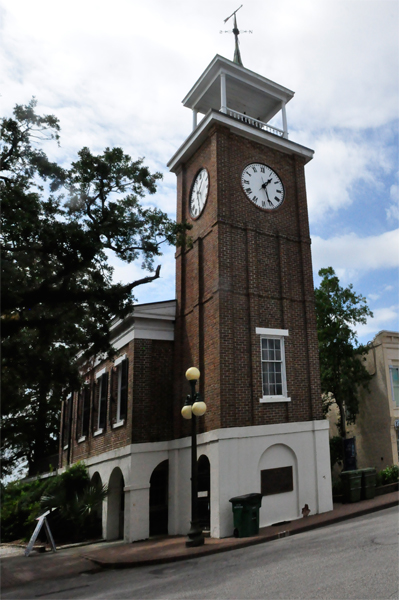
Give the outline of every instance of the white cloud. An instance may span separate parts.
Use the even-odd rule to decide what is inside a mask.
[[[392,203],[386,210],[387,221],[399,221],[399,185],[395,184],[390,187],[390,196]]]
[[[175,297],[175,257],[174,259],[175,248],[170,246],[164,245],[162,252],[162,256],[154,258],[154,269],[157,265],[161,265],[160,277],[152,282],[140,285],[133,289],[133,293],[136,299],[140,303],[144,303],[160,301],[172,299]],[[113,254],[108,252],[109,262],[114,269],[113,277],[113,281],[127,284],[144,278],[153,274],[145,270],[141,269],[141,261],[133,263],[127,264],[115,258]]]
[[[391,306],[389,307],[381,308],[373,310],[374,317],[369,319],[365,325],[358,325],[356,329],[358,337],[363,339],[363,343],[367,340],[369,340],[382,330],[388,330],[399,331],[399,306]]]
[[[369,295],[368,293],[368,297],[371,301],[375,301],[381,297],[381,294],[375,293],[370,293]]]
[[[392,204],[386,209],[386,213],[388,221],[398,221],[399,219],[399,205],[397,204]]]
[[[45,147],[51,157],[66,165],[76,158],[76,152],[86,144],[94,152],[101,152],[107,145],[120,146],[134,158],[142,156],[151,170],[162,170],[165,175],[156,195],[144,199],[173,215],[175,211],[175,176],[167,172],[166,163],[191,131],[191,113],[181,106],[181,100],[216,53],[232,59],[234,46],[232,34],[219,35],[219,30],[230,29],[222,20],[233,11],[230,0],[204,0],[200,3],[180,0],[114,0],[112,4],[103,0],[2,0],[0,31],[0,72],[3,114],[10,114],[15,103],[27,103],[33,94],[39,99],[38,113],[53,113],[60,118],[62,130],[61,148]],[[240,35],[242,57],[246,67],[295,91],[295,97],[287,106],[290,139],[316,149],[315,159],[306,168],[310,219],[319,224],[331,216],[343,216],[341,231],[353,230],[345,220],[345,209],[350,205],[357,232],[362,232],[363,204],[355,203],[354,188],[361,181],[372,192],[384,193],[382,176],[391,175],[396,166],[391,151],[387,132],[398,115],[398,43],[397,26],[399,3],[395,0],[281,0],[273,5],[259,0],[247,0],[238,16],[240,29],[255,32]],[[389,231],[384,234],[371,236],[353,234],[327,239],[313,237],[313,257],[316,268],[331,265],[345,277],[397,266],[397,233]],[[174,294],[174,257],[172,249],[162,259],[162,280],[144,287],[150,296],[163,287],[164,299]],[[390,201],[372,208],[393,229],[393,219],[398,217],[397,202],[398,186],[396,180],[390,191]],[[138,267],[118,265],[115,277],[129,281],[144,274]],[[139,299],[146,298],[146,292],[140,290]],[[375,134],[371,143],[368,131]]]
[[[353,187],[360,182],[367,184],[370,195],[382,189],[381,175],[390,173],[395,167],[391,149],[382,139],[371,144],[368,136],[360,136],[347,131],[329,130],[314,135],[310,132],[298,131],[298,138],[306,145],[312,147],[315,151],[315,157],[306,167],[307,192],[309,209],[309,216],[311,223],[319,222],[330,214],[349,208],[354,200]]]
[[[386,232],[378,236],[360,237],[354,234],[350,234],[326,239],[316,236],[312,237],[312,250],[313,266],[316,271],[323,267],[332,266],[340,277],[347,279],[359,271],[363,273],[380,269],[390,269],[399,267],[399,229]]]
[[[375,302],[392,290],[394,290],[394,286],[389,284],[383,286],[378,288],[378,291],[370,293],[368,293],[367,298],[373,303]]]

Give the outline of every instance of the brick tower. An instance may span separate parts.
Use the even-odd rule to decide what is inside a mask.
[[[257,486],[269,490],[267,501],[279,519],[299,514],[300,503],[306,499],[302,494],[305,461],[312,461],[327,482],[322,491],[316,474],[311,493],[316,502],[325,497],[314,513],[329,509],[328,431],[322,416],[311,256],[304,168],[313,155],[313,151],[289,140],[285,107],[293,92],[237,64],[217,55],[184,99],[183,105],[193,110],[193,130],[167,165],[177,176],[177,220],[192,223],[191,244],[176,254],[175,403],[175,438],[188,435],[179,412],[188,387],[183,374],[188,367],[195,365],[201,370],[200,389],[207,405],[207,414],[199,420],[205,446],[211,431],[218,444],[232,435],[237,442],[228,452],[242,453],[238,446],[246,439],[248,456],[257,471]],[[224,452],[220,447],[217,485],[221,494],[227,485],[230,493],[260,491],[248,488],[221,458]],[[290,483],[267,488],[273,470],[288,467],[292,468]],[[300,458],[291,444],[295,434],[309,449]],[[267,124],[281,110],[283,129]],[[287,512],[278,515],[277,505],[287,500]],[[222,480],[227,476],[238,481],[235,489]],[[321,445],[316,450],[311,440],[315,435]],[[256,437],[260,448],[251,447]],[[218,531],[223,532],[222,516]],[[197,123],[198,113],[205,116]]]

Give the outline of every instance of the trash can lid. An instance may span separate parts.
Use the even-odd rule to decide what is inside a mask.
[[[229,500],[231,502],[239,502],[249,504],[261,502],[262,497],[262,493],[251,493],[246,495],[238,496],[234,497]]]

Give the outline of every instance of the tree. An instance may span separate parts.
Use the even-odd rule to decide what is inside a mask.
[[[161,255],[162,244],[181,244],[189,225],[175,223],[158,208],[145,208],[139,203],[146,193],[154,194],[161,174],[150,172],[141,159],[133,160],[119,148],[106,148],[101,155],[93,155],[87,147],[78,152],[78,159],[67,169],[49,160],[40,145],[51,140],[59,143],[59,121],[52,115],[40,116],[35,113],[36,102],[33,98],[27,106],[16,106],[12,118],[1,119],[0,188],[2,207],[2,229],[1,244],[3,291],[2,299],[3,375],[3,440],[2,445],[3,471],[10,472],[18,459],[27,458],[31,472],[38,460],[49,453],[57,451],[57,435],[60,400],[68,389],[79,387],[77,356],[88,357],[101,352],[111,352],[109,324],[113,316],[123,317],[133,310],[135,287],[156,280],[160,275],[160,265],[154,270],[154,258]],[[142,267],[152,274],[124,285],[113,283],[109,253],[128,263],[142,258]]]
[[[359,410],[358,391],[361,386],[367,385],[371,377],[361,359],[368,351],[367,346],[358,345],[355,327],[358,323],[365,324],[368,317],[374,316],[367,305],[366,298],[354,292],[352,283],[346,288],[341,287],[339,280],[331,266],[320,270],[318,274],[322,279],[320,285],[315,291],[316,308],[321,376],[321,383],[325,413],[334,401],[338,407],[340,416],[338,425],[342,437],[346,438],[346,423],[354,423]]]

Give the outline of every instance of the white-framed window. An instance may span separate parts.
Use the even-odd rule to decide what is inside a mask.
[[[288,330],[260,328],[256,328],[256,334],[260,335],[262,390],[262,397],[259,402],[285,402],[290,401],[287,391],[285,356],[285,339],[288,335]]]
[[[93,433],[96,435],[102,433],[106,426],[107,410],[108,384],[108,375],[105,368],[96,374],[97,386],[98,386],[97,395],[97,424],[96,422],[97,430]]]
[[[399,367],[394,366],[390,366],[389,369],[392,395],[392,399],[396,407],[399,407]]]
[[[114,363],[116,380],[116,390],[114,387],[114,393],[116,393],[116,402],[115,421],[113,424],[113,428],[115,428],[123,425],[127,416],[128,381],[128,359],[125,353],[124,355],[118,358]]]

